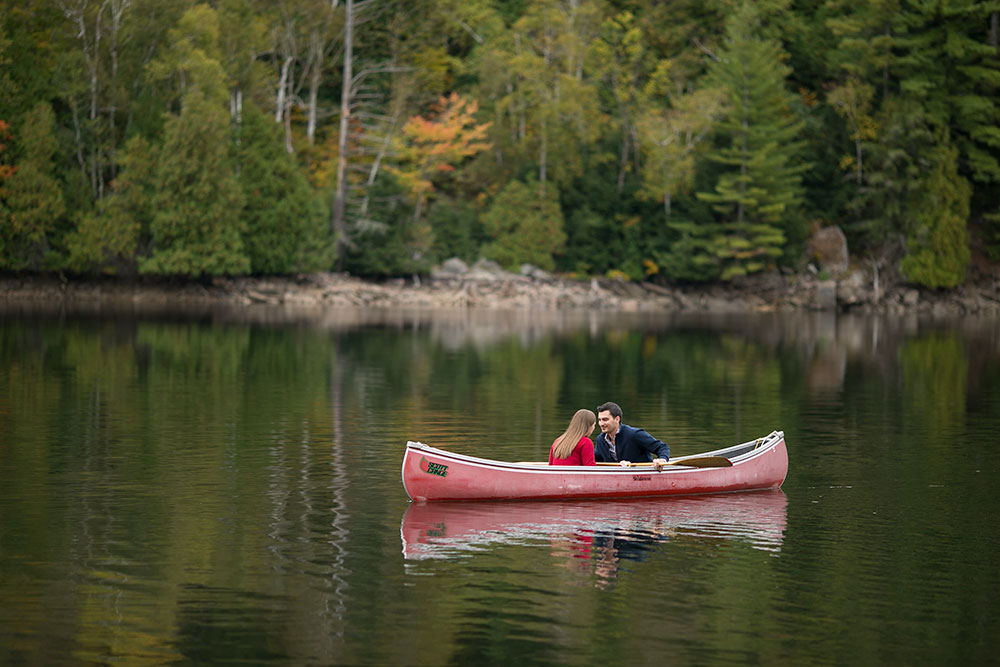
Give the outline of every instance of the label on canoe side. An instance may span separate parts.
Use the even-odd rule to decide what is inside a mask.
[[[443,464],[435,463],[427,461],[425,457],[422,456],[419,465],[420,469],[425,472],[431,474],[443,477],[447,475],[448,466]]]

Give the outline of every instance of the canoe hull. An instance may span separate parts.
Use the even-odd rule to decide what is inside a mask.
[[[431,501],[498,500],[644,497],[717,493],[779,488],[787,474],[788,461],[783,432],[776,431],[764,438],[696,456],[720,455],[732,457],[732,467],[700,468],[672,465],[657,471],[650,466],[618,467],[551,466],[532,463],[510,463],[458,454],[415,442],[408,442],[402,465],[402,477],[404,488],[411,499],[418,502]]]

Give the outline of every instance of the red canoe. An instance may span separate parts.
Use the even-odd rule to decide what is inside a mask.
[[[649,464],[635,464],[631,467],[607,466],[550,466],[544,463],[511,463],[453,453],[416,442],[408,442],[402,465],[402,481],[408,496],[415,501],[550,499],[634,497],[703,494],[780,488],[787,474],[788,460],[783,431],[775,431],[765,437],[723,449],[675,459],[658,471]]]
[[[678,497],[611,500],[595,500],[451,503],[411,503],[404,514],[400,529],[404,558],[409,559],[452,558],[470,555],[492,545],[517,544],[541,540],[564,541],[574,557],[584,557],[597,536],[611,536],[613,543],[692,537],[747,542],[752,548],[777,552],[782,546],[786,524],[786,498],[780,488],[749,494],[721,494]]]

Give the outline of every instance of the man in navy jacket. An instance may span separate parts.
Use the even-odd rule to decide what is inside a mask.
[[[640,428],[635,428],[621,423],[622,413],[621,408],[613,402],[607,402],[597,408],[598,422],[601,432],[597,437],[594,447],[596,462],[648,462],[652,460],[658,467],[669,460],[669,446]]]

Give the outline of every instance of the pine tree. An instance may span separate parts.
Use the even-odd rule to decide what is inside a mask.
[[[60,185],[55,178],[53,160],[57,147],[54,131],[54,115],[50,104],[38,103],[27,115],[18,134],[22,157],[11,174],[0,186],[0,267],[17,270],[43,268],[44,256],[48,246],[47,234],[54,229],[60,217],[64,214],[65,206]]]
[[[717,144],[707,158],[721,167],[713,191],[696,193],[699,199],[711,204],[718,215],[722,228],[706,227],[692,231],[696,237],[711,238],[702,260],[717,267],[719,276],[725,279],[761,270],[781,255],[788,235],[799,236],[802,224],[798,211],[802,200],[801,173],[806,167],[798,161],[802,146],[798,136],[803,126],[792,110],[793,99],[784,82],[788,70],[779,42],[760,38],[759,20],[752,4],[744,2],[728,21],[726,39],[718,60],[711,65],[708,77],[711,86],[725,90],[728,110],[717,128]]]

